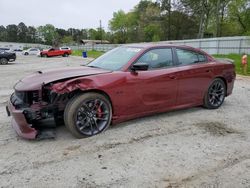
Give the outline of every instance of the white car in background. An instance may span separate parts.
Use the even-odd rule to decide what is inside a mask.
[[[28,49],[23,51],[23,55],[36,55],[40,54],[40,50],[37,48],[30,48]]]

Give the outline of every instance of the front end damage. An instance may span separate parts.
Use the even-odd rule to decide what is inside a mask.
[[[64,109],[68,101],[80,90],[87,90],[96,88],[97,86],[93,80],[95,78],[90,79],[90,76],[109,73],[112,71],[97,68],[85,67],[66,67],[68,68],[55,69],[35,72],[19,81],[14,87],[15,91],[11,96],[7,106],[7,113],[13,117],[12,125],[20,136],[29,139],[55,138],[55,126],[63,123],[63,117]]]
[[[68,93],[60,94],[55,92],[52,88],[53,84],[47,84],[39,90],[31,91],[20,91],[16,90],[11,96],[6,108],[8,115],[12,115],[12,126],[16,131],[18,135],[24,138],[29,139],[34,139],[55,138],[55,128],[59,123],[63,123],[63,115],[64,109],[68,101],[73,95],[73,93]]]

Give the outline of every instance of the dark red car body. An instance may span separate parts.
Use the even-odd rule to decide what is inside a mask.
[[[46,57],[61,56],[66,56],[71,55],[72,51],[68,49],[63,49],[49,48],[51,49],[41,51],[40,54],[41,57],[45,57],[46,55]]]
[[[34,139],[39,135],[39,131],[33,124],[32,119],[43,119],[47,113],[53,113],[53,107],[57,107],[56,111],[63,111],[67,102],[68,98],[72,97],[76,92],[86,92],[93,91],[105,95],[110,101],[112,105],[112,124],[114,124],[131,119],[151,114],[169,111],[175,109],[179,109],[188,107],[199,106],[203,104],[204,96],[213,79],[220,78],[225,82],[226,88],[226,96],[230,95],[233,89],[235,77],[234,64],[227,62],[220,62],[204,52],[190,47],[183,46],[142,44],[133,45],[144,49],[135,56],[119,71],[112,71],[88,67],[66,68],[58,70],[44,71],[39,71],[23,79],[15,85],[15,92],[12,96],[8,104],[8,109],[13,117],[12,124],[18,134],[23,137],[29,139]],[[186,49],[203,54],[207,57],[207,62],[183,66],[178,66],[176,57],[173,55],[176,65],[171,68],[136,72],[130,70],[131,65],[143,54],[147,51],[156,48],[171,48],[174,54],[176,48]],[[23,106],[16,101],[26,97],[29,105]],[[54,101],[49,99],[55,97]]]

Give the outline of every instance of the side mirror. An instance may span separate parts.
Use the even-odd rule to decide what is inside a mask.
[[[132,71],[144,71],[148,70],[149,66],[148,64],[144,63],[135,63],[131,68]]]

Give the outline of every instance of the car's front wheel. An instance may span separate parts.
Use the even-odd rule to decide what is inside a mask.
[[[8,60],[5,58],[1,58],[0,60],[0,64],[3,65],[4,65],[8,64]]]
[[[112,114],[112,109],[110,101],[103,95],[96,93],[85,93],[75,97],[70,100],[66,106],[64,113],[64,121],[66,126],[69,130],[75,137],[80,138],[92,136],[98,134],[102,132],[108,128],[111,122]]]
[[[209,87],[207,93],[205,94],[204,101],[204,106],[209,109],[216,109],[220,107],[223,103],[226,95],[226,86],[223,80],[219,78],[215,78]]]
[[[64,53],[63,56],[64,57],[68,57],[70,55],[68,53]]]

